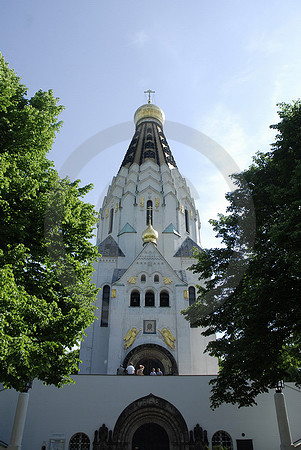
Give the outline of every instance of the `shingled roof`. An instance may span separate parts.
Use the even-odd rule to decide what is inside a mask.
[[[99,253],[104,257],[123,257],[125,256],[115,240],[111,237],[113,236],[108,236],[106,239],[99,244],[98,249]]]
[[[189,237],[187,237],[183,242],[174,255],[174,257],[191,257],[192,255],[193,248],[197,248],[198,250],[202,251],[201,247],[197,244]]]

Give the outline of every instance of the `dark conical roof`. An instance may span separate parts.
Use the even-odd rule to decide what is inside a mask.
[[[119,247],[117,243],[112,237],[110,234],[107,238],[98,245],[98,252],[104,257],[123,257],[125,256],[121,249]]]
[[[141,106],[136,112],[135,117],[136,131],[127,151],[123,161],[120,167],[129,167],[134,163],[140,165],[147,160],[152,160],[159,165],[165,164],[177,167],[174,159],[164,134],[163,132],[164,114],[162,110],[157,106],[149,103]]]
[[[201,247],[196,243],[189,237],[187,237],[182,243],[174,255],[174,257],[192,257],[193,255],[193,249],[195,248],[198,250],[202,251]]]

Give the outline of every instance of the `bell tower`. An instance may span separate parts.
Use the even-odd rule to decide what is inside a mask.
[[[187,268],[193,264],[192,251],[194,247],[201,249],[200,236],[200,219],[185,179],[181,176],[163,131],[165,116],[161,108],[151,102],[149,89],[149,102],[139,107],[134,115],[135,131],[118,173],[113,179],[99,213],[97,244],[101,256],[95,267],[94,281],[99,290],[97,304],[97,319],[87,331],[87,335],[81,347],[81,364],[80,373],[94,373],[115,374],[120,364],[126,365],[130,360],[135,365],[144,364],[146,376],[150,366],[154,364],[166,375],[179,374],[215,374],[217,370],[217,361],[203,352],[208,342],[215,337],[206,338],[201,335],[201,330],[190,325],[180,313],[196,300],[196,286],[201,281]]]

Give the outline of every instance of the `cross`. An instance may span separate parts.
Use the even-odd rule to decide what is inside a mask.
[[[153,94],[156,92],[154,91],[149,89],[143,92],[147,94],[148,94],[148,103],[151,103],[151,94]]]

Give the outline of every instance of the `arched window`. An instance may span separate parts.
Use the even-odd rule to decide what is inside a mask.
[[[71,438],[69,444],[69,450],[89,450],[90,448],[90,440],[88,436],[84,433],[75,433]]]
[[[101,321],[101,327],[108,327],[109,309],[110,288],[108,285],[107,286],[106,284],[103,288],[102,295],[102,302]]]
[[[108,232],[109,234],[112,233],[113,227],[113,222],[114,212],[113,207],[110,211],[109,226],[109,230]]]
[[[196,291],[194,286],[190,286],[188,290],[189,294],[189,306],[191,306],[194,302],[195,304],[196,298]],[[197,325],[190,323],[190,328],[197,328]]]
[[[215,450],[215,448],[219,448],[221,447],[228,450],[233,450],[233,445],[231,437],[227,432],[223,431],[218,431],[213,435],[212,440],[212,449]]]
[[[186,232],[188,233],[190,232],[189,227],[189,216],[188,211],[189,210],[185,209],[185,224]]]
[[[131,292],[130,302],[130,306],[133,307],[139,307],[140,305],[140,292],[137,290],[135,290]]]
[[[159,275],[157,274],[155,275],[154,276],[154,283],[159,283]]]
[[[166,291],[161,291],[160,294],[160,307],[169,307],[169,293]]]
[[[189,292],[189,306],[191,306],[194,302],[195,304],[196,298],[196,294],[195,287],[191,286],[190,286],[188,290]]]
[[[151,200],[148,200],[147,202],[146,219],[146,225],[153,224],[153,205]]]
[[[145,306],[147,307],[151,307],[155,306],[155,300],[154,293],[151,291],[147,291],[145,295]]]
[[[146,282],[146,276],[147,275],[143,274],[141,276],[141,282],[144,283]]]

